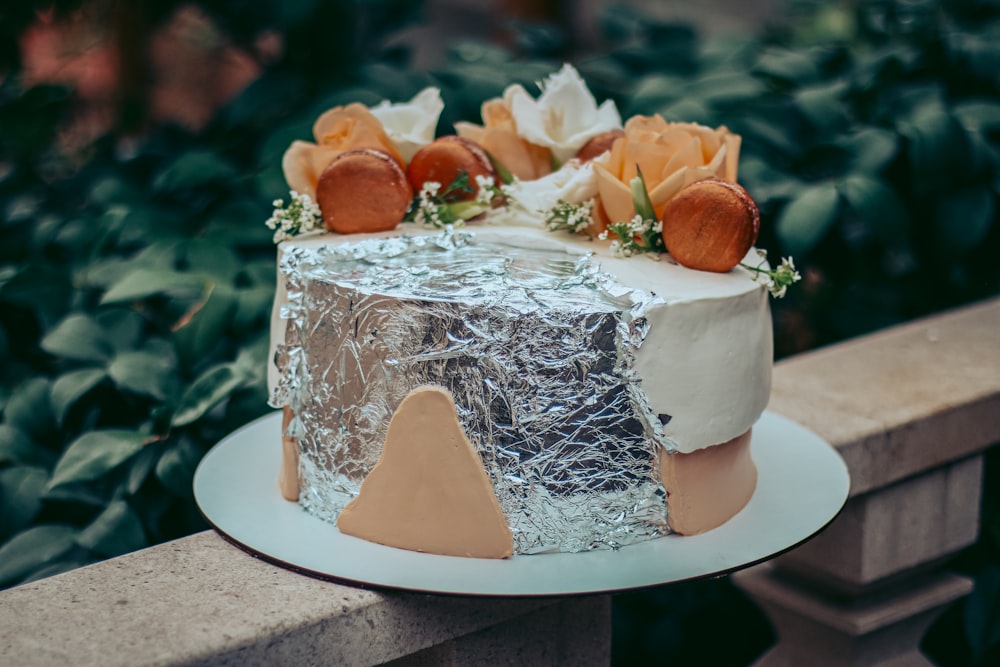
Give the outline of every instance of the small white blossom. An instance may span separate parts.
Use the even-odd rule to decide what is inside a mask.
[[[441,187],[440,182],[430,181],[426,181],[423,185],[419,194],[420,200],[427,200],[436,196]]]
[[[593,200],[588,200],[579,204],[572,204],[560,199],[556,205],[542,213],[546,223],[546,228],[550,231],[568,230],[574,233],[582,232],[593,224]]]
[[[316,230],[321,227],[322,215],[318,206],[308,194],[300,194],[295,191],[290,191],[291,201],[286,207],[282,199],[276,199],[272,202],[274,210],[270,218],[265,221],[265,225],[270,229],[274,230],[273,242],[277,243],[301,234]]]
[[[793,258],[782,258],[781,262],[777,269],[771,270],[763,268],[766,257],[766,252],[758,248],[757,253],[761,259],[761,263],[755,267],[744,264],[740,265],[754,273],[753,281],[764,281],[765,286],[774,298],[780,298],[784,297],[789,286],[801,280],[801,276],[795,269]]]

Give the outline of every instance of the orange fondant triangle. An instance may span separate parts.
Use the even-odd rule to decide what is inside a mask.
[[[463,432],[451,394],[441,387],[422,387],[414,390],[402,401],[391,419],[380,460],[364,480],[359,494],[340,514],[337,525],[343,533],[390,546],[443,555],[489,558],[505,558],[513,553],[513,537],[481,460]]]

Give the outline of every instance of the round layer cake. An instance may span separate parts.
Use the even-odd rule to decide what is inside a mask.
[[[550,233],[536,226],[471,225],[464,230],[443,232],[404,225],[390,233],[346,236],[327,234],[284,241],[279,247],[279,279],[274,311],[269,379],[272,406],[285,408],[299,501],[307,511],[333,523],[354,500],[388,448],[386,439],[399,407],[417,389],[437,386],[452,403],[460,432],[478,457],[517,554],[616,548],[671,532],[694,533],[716,526],[740,509],[752,492],[756,474],[748,453],[749,431],[768,403],[772,357],[772,335],[767,290],[740,266],[726,274],[695,271],[676,265],[668,256],[617,258],[603,245],[578,236]],[[393,472],[389,488],[412,483],[413,472]],[[435,475],[435,486],[448,488],[453,482]],[[400,447],[425,447],[418,440]]]

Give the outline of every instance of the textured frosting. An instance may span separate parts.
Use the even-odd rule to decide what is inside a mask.
[[[656,260],[646,257],[615,258],[605,243],[563,233],[548,233],[526,215],[521,226],[468,225],[478,239],[524,248],[545,248],[577,255],[591,254],[602,272],[612,275],[619,283],[657,297],[646,311],[649,327],[643,343],[636,353],[635,368],[641,380],[640,388],[663,424],[664,444],[673,451],[690,452],[730,440],[750,429],[764,409],[769,398],[772,361],[772,330],[766,289],[741,268],[722,274],[694,271],[677,265],[666,256]],[[403,225],[393,232],[371,235],[321,235],[282,242],[278,254],[283,255],[297,248],[316,248],[404,234],[420,235],[440,232]],[[279,276],[271,333],[271,360],[284,339],[286,324],[280,315],[289,300],[283,279]],[[268,364],[269,390],[273,393],[279,382],[278,371],[273,361]]]

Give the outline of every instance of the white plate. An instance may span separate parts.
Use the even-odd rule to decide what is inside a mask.
[[[812,432],[774,413],[765,413],[754,428],[751,451],[760,473],[757,488],[748,505],[724,526],[692,537],[668,536],[613,550],[516,556],[502,560],[438,556],[388,547],[341,534],[334,525],[321,521],[281,497],[276,485],[281,453],[279,413],[264,417],[227,436],[204,457],[194,477],[194,495],[205,518],[224,536],[255,555],[300,572],[356,584],[437,593],[497,596],[548,596],[620,591],[722,574],[766,560],[805,541],[827,525],[843,507],[849,491],[847,466],[833,448]]]

